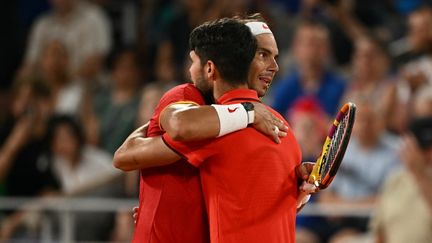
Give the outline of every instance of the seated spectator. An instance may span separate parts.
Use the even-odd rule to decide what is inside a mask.
[[[83,107],[82,115],[82,119],[85,129],[87,141],[91,144],[98,146],[112,154],[114,153],[124,140],[135,128],[135,124],[138,111],[140,86],[140,63],[139,58],[134,50],[129,48],[115,52],[113,56],[111,76],[109,80],[109,85],[95,94],[90,104]]]
[[[60,186],[53,173],[50,161],[40,157],[46,147],[46,137],[48,126],[48,120],[52,113],[52,103],[51,90],[46,85],[46,83],[39,80],[25,80],[16,83],[12,107],[13,115],[13,119],[9,127],[1,127],[9,131],[8,135],[5,139],[0,149],[0,183],[4,184],[5,192],[5,196],[22,197],[42,197],[54,195],[58,195]],[[11,239],[22,240],[27,243],[33,236],[27,226],[34,226],[34,221],[29,219],[26,211],[17,210],[19,211],[9,212],[5,218],[1,220],[0,229],[0,241]]]
[[[102,185],[119,176],[119,172],[112,167],[112,156],[105,152],[97,148],[85,144],[85,140],[81,125],[70,116],[55,116],[50,123],[49,138],[50,150],[49,157],[52,158],[54,171],[60,182],[63,194],[68,195],[78,195],[83,194]]]
[[[345,100],[349,100],[350,97],[361,96],[368,96],[378,102],[382,102],[382,97],[384,93],[388,92],[389,87],[391,84],[389,76],[389,59],[383,46],[375,39],[372,37],[364,36],[356,40],[354,53],[351,65],[352,79],[345,93]]]
[[[292,124],[292,128],[301,149],[303,161],[315,161],[320,154],[327,132],[329,125],[329,118],[318,103],[317,101],[311,98],[302,98],[297,101],[290,110],[287,115],[288,121]]]
[[[137,127],[142,125],[149,121],[157,104],[164,93],[179,83],[179,80],[176,80],[176,68],[174,62],[173,56],[174,54],[172,45],[167,41],[160,44],[156,55],[155,66],[155,81],[148,84],[144,87],[141,96],[138,118],[137,123]]]
[[[413,97],[415,97],[417,92],[429,86],[432,86],[432,50],[431,46],[432,40],[432,7],[421,7],[409,14],[407,23],[408,27],[408,32],[405,38],[408,40],[407,45],[406,52],[396,58],[398,70],[399,78],[398,82],[392,87],[391,91],[386,99],[388,104],[393,108],[388,115],[390,130],[397,134],[402,134],[406,131],[412,109]],[[400,47],[396,49],[405,49]]]
[[[406,242],[427,243],[432,242],[432,189],[431,185],[432,175],[432,112],[431,108],[432,100],[432,90],[430,87],[428,91],[428,96],[416,97],[414,107],[419,108],[414,110],[409,132],[404,135],[403,142],[399,153],[404,165],[400,170],[393,172],[386,181],[376,210],[371,221],[371,227],[376,239],[376,243],[401,243]]]
[[[55,175],[60,182],[62,189],[62,193],[67,196],[94,197],[114,197],[122,195],[120,179],[121,174],[113,168],[111,163],[112,157],[107,153],[97,148],[85,144],[84,134],[79,123],[69,116],[56,116],[50,121],[49,140],[49,151],[46,157],[51,159]],[[113,220],[115,216],[111,213],[85,213],[75,213],[75,232],[74,239],[81,241],[85,241],[108,240],[114,223]]]
[[[344,159],[332,184],[327,190],[320,192],[319,201],[326,203],[346,203],[352,205],[374,205],[378,197],[378,193],[383,183],[392,170],[398,167],[400,163],[398,155],[393,145],[386,139],[381,108],[381,106],[368,97],[353,97],[353,102],[357,104],[357,112],[356,119],[348,148],[345,154]],[[327,223],[331,237],[329,242],[345,242],[346,238],[366,231],[367,227],[368,218],[350,217],[343,217],[341,218],[328,218]]]
[[[383,46],[373,37],[364,36],[355,41],[355,49],[351,67],[352,79],[345,93],[344,101],[349,101],[354,97],[364,96],[368,97],[378,104],[382,104],[382,109],[385,129],[390,132],[395,132],[396,127],[401,127],[403,122],[403,117],[408,117],[408,111],[406,106],[402,105],[397,105],[390,100],[396,81],[389,76],[389,58]]]
[[[318,23],[312,22],[304,22],[299,25],[294,38],[294,42],[292,47],[296,62],[296,70],[290,73],[285,77],[279,80],[276,80],[274,85],[271,89],[273,98],[272,107],[283,115],[290,109],[297,99],[304,97],[314,97],[324,109],[330,117],[336,113],[346,86],[345,81],[328,67],[329,55],[329,38],[327,29]]]
[[[48,162],[43,160],[38,160],[39,154],[45,149],[46,141],[46,135],[48,127],[48,121],[52,113],[52,102],[51,91],[44,81],[36,80],[26,80],[18,83],[16,87],[15,96],[12,109],[14,115],[10,131],[1,148],[0,157],[0,181],[5,181],[7,195],[12,196],[35,196],[45,191],[48,187],[52,189],[59,188],[54,181],[50,172],[50,166]],[[34,184],[29,182],[34,180]]]
[[[39,65],[40,67],[39,71],[42,78],[51,88],[53,92],[54,106],[54,112],[60,114],[78,115],[79,108],[83,94],[83,89],[81,84],[76,81],[74,82],[71,78],[68,68],[69,56],[65,47],[62,43],[56,40],[53,40],[46,43],[43,48],[41,53]]]
[[[28,44],[23,71],[28,70],[35,66],[37,59],[41,54],[45,45],[51,40],[56,39],[64,43],[69,54],[69,70],[74,77],[79,77],[85,80],[93,80],[95,76],[99,73],[103,63],[103,59],[108,52],[111,46],[111,27],[109,22],[105,15],[99,7],[87,1],[79,0],[51,0],[52,11],[38,18],[32,28]]]
[[[316,100],[309,98],[300,98],[293,106],[288,113],[287,117],[292,127],[292,129],[298,142],[302,152],[302,161],[316,161],[317,157],[320,155],[325,138],[327,134],[328,124],[329,119],[323,110],[319,105]],[[301,243],[315,243],[319,242],[319,239],[315,232],[322,227],[323,220],[319,217],[298,215],[296,221],[296,242]],[[317,195],[313,195],[309,203],[314,203]]]

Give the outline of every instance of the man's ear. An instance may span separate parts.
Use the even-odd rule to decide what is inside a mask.
[[[208,60],[204,68],[205,72],[205,74],[208,80],[210,80],[214,81],[216,79],[217,75],[217,70],[216,66],[213,61],[209,60]]]

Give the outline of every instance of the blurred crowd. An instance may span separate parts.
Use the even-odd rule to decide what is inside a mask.
[[[350,101],[357,104],[358,114],[351,141],[343,163],[332,186],[313,197],[313,203],[333,203],[374,206],[377,210],[371,217],[299,217],[297,242],[311,243],[326,242],[432,242],[432,154],[431,150],[432,98],[432,1],[420,0],[208,0],[20,0],[1,3],[0,15],[0,197],[48,197],[53,196],[138,198],[138,172],[122,173],[114,169],[111,163],[113,153],[133,130],[148,121],[161,95],[171,87],[188,81],[188,35],[193,28],[207,20],[240,14],[259,12],[266,18],[276,38],[279,49],[279,70],[265,101],[289,120],[302,149],[304,161],[313,161],[319,155],[329,122],[344,102]],[[129,241],[133,228],[132,214],[87,214],[77,215],[75,239],[83,241]],[[0,240],[15,239],[37,239],[38,235],[33,214],[19,210],[0,212]],[[392,191],[398,188],[398,198]]]

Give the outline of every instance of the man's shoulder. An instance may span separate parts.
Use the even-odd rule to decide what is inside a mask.
[[[203,96],[199,89],[194,86],[194,85],[190,83],[186,83],[184,84],[178,85],[167,91],[162,97],[160,101],[160,104],[165,103],[172,103],[182,101],[190,101],[196,103],[200,105],[204,105],[205,104]]]
[[[199,91],[194,84],[190,83],[185,83],[183,84],[182,84],[175,86],[166,92],[166,93],[175,92],[183,92],[187,90]]]
[[[181,102],[187,102],[194,103],[200,105],[204,105],[205,103],[204,99],[201,93],[194,85],[190,83],[185,84],[177,85],[166,92],[161,98],[155,109],[150,122],[148,131],[147,136],[154,136],[163,134],[162,130],[159,123],[159,118],[162,111],[171,104]]]

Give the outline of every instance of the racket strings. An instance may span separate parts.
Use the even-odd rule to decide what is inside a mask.
[[[349,116],[346,114],[341,120],[338,125],[335,132],[332,137],[331,140],[328,153],[326,156],[324,163],[324,167],[321,173],[321,178],[324,179],[325,177],[329,172],[331,168],[333,163],[336,161],[336,157],[337,155],[343,138],[349,121]]]

